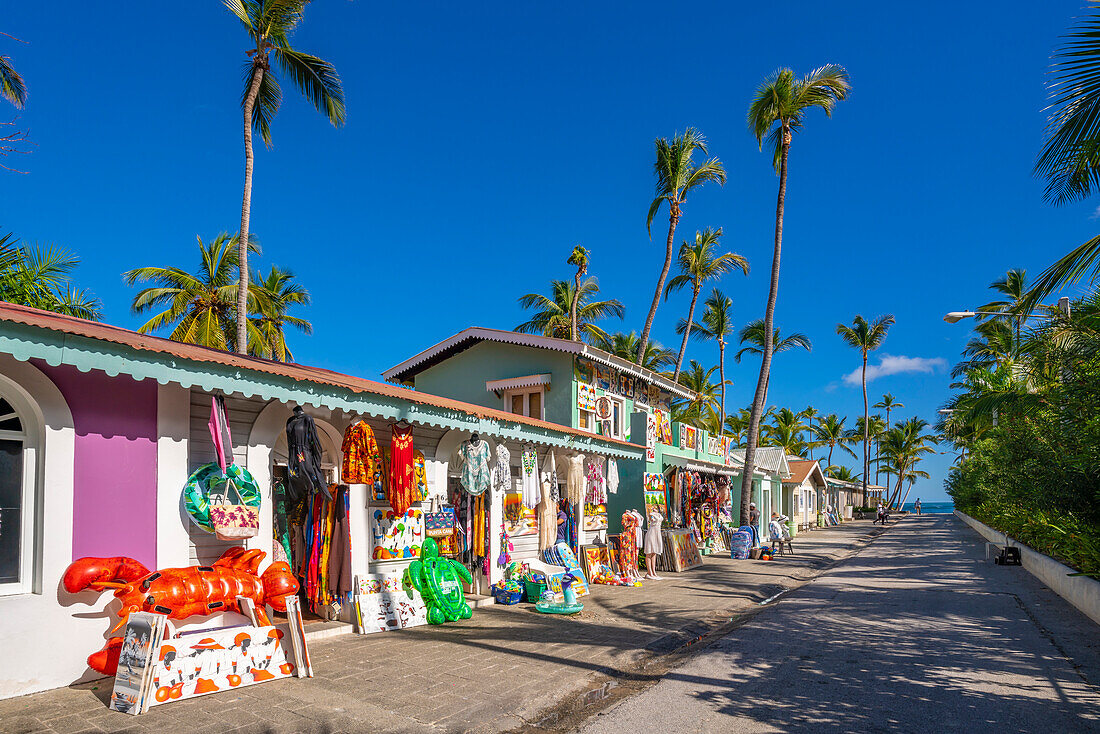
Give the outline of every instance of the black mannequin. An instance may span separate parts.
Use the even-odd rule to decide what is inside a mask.
[[[288,486],[292,501],[296,502],[303,496],[309,496],[320,491],[332,499],[321,472],[321,459],[322,451],[313,418],[305,413],[301,406],[294,406],[292,417],[287,422],[286,428],[288,443],[288,469],[289,479]]]
[[[480,443],[480,437],[478,432],[473,432],[471,439],[471,444],[477,447]]]

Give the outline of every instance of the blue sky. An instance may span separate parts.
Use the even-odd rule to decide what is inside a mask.
[[[870,386],[872,402],[887,390],[930,423],[947,394],[947,371],[967,339],[967,325],[945,325],[943,312],[986,302],[986,285],[1013,266],[1035,273],[1096,231],[1095,201],[1055,209],[1041,202],[1041,184],[1029,175],[1043,132],[1044,76],[1050,54],[1082,2],[951,3],[619,4],[389,4],[319,0],[311,5],[296,44],[335,63],[346,87],[348,123],[335,130],[286,85],[272,150],[257,150],[252,225],[265,250],[260,263],[290,267],[313,293],[313,337],[291,337],[297,360],[369,377],[470,324],[509,328],[525,319],[515,299],[570,273],[563,260],[576,242],[588,246],[603,292],[626,303],[624,330],[641,328],[661,263],[666,217],[658,217],[651,242],[644,221],[652,193],[653,140],[693,125],[704,132],[729,173],[727,186],[702,191],[687,203],[677,240],[707,226],[724,227],[726,247],[750,258],[751,276],[730,275],[723,284],[742,323],[762,316],[768,282],[777,178],[745,128],[744,115],[755,86],[779,65],[802,73],[829,61],[849,68],[854,92],[830,120],[815,112],[793,143],[777,325],[810,335],[814,351],[779,355],[773,367],[771,402],[855,416],[862,411],[860,389],[844,380],[860,360],[834,333],[837,322],[892,312],[898,321],[873,364],[886,363]],[[0,53],[13,57],[30,90],[22,120],[38,147],[18,163],[29,174],[0,173],[0,230],[69,248],[83,259],[76,279],[103,299],[108,322],[137,328],[121,272],[139,265],[197,266],[195,239],[238,227],[243,163],[239,101],[245,38],[236,20],[214,0],[169,12],[157,3],[129,5],[123,12],[98,3],[18,4],[6,9],[0,29],[28,42],[0,38]],[[759,363],[730,366],[730,410],[749,403]],[[674,324],[687,310],[686,293],[660,306],[655,338],[675,346]],[[942,480],[951,457],[937,456],[924,464],[933,476],[913,491],[927,501],[943,497]],[[689,357],[717,362],[717,346],[692,344]]]

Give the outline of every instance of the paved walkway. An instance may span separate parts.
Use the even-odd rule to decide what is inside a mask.
[[[131,730],[199,734],[230,731],[253,732],[343,731],[400,732],[504,731],[553,720],[560,704],[607,680],[652,682],[677,660],[668,653],[729,622],[737,613],[758,608],[761,600],[804,583],[836,558],[849,555],[879,529],[862,520],[839,527],[800,535],[795,539],[796,556],[769,562],[706,558],[702,567],[636,588],[595,586],[583,612],[575,617],[536,614],[530,605],[480,609],[466,622],[363,636],[347,635],[311,644],[311,655],[316,675],[315,679],[281,681],[158,707],[136,718],[107,710],[103,702],[111,689],[108,681],[0,701],[0,732],[48,731],[59,732]]]
[[[905,519],[857,555],[835,567],[663,677],[661,682],[592,720],[583,731],[592,734],[632,731],[689,732],[863,732],[867,731],[1064,732],[1100,731],[1100,628],[1050,592],[1020,567],[1001,567],[985,561],[983,540],[952,515]]]

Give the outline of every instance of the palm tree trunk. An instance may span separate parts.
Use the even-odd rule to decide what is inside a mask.
[[[746,438],[745,465],[742,476],[741,516],[740,525],[748,524],[749,507],[752,487],[754,461],[758,440],[758,433],[770,371],[774,333],[774,313],[778,292],[788,158],[792,131],[784,124],[782,142],[773,254],[770,289],[765,315],[762,362],[750,417],[749,431]]]
[[[666,247],[666,255],[661,273],[654,296],[638,345],[636,361],[639,365],[643,364],[643,359],[654,319],[664,287],[667,276],[670,270],[673,254],[675,231],[680,214],[678,205],[674,202],[670,202],[669,226]]]
[[[901,500],[901,502],[899,506],[899,510],[904,508],[904,505],[911,490],[913,485],[910,484]]]
[[[720,356],[720,363],[719,367],[720,373],[721,401],[720,409],[719,436],[724,435],[725,425],[725,417],[726,383],[724,377],[724,357],[725,339],[719,338]]]
[[[865,496],[867,489],[869,469],[869,408],[868,404],[866,372],[868,358],[867,351],[863,350],[862,377],[864,412],[863,449],[863,466],[862,489]]]
[[[575,288],[573,296],[571,300],[570,309],[570,332],[572,341],[578,341],[578,336],[577,309],[579,300],[580,282],[581,273],[579,267],[575,277]]]
[[[678,381],[686,351],[686,347],[691,329],[694,311],[701,288],[701,284],[696,281],[693,285],[693,296],[689,308],[689,312],[685,329],[681,345],[673,378],[674,382]]]
[[[890,430],[890,409],[886,407],[886,430]],[[888,468],[883,472],[887,477],[887,484],[884,486],[889,486],[891,474]],[[877,480],[875,484],[878,484]],[[879,450],[881,451],[881,446]]]
[[[237,324],[237,334],[236,345],[238,353],[247,354],[247,300],[249,283],[248,256],[249,229],[254,155],[252,141],[252,123],[253,111],[264,72],[263,65],[257,65],[244,105],[243,118],[245,153],[245,179],[242,206],[241,223],[239,233],[239,277],[236,314]]]

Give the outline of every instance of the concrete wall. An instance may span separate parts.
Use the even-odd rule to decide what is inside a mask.
[[[1095,622],[1100,625],[1100,582],[1088,577],[1071,575],[1076,573],[1073,569],[1044,554],[1038,552],[956,509],[955,514],[988,541],[1012,546],[1020,548],[1023,567],[1048,587]]]
[[[415,378],[416,390],[491,408],[503,409],[502,399],[484,387],[488,381],[538,374],[551,374],[550,390],[545,393],[544,419],[562,425],[573,425],[573,411],[576,402],[573,387],[573,357],[568,354],[518,345],[482,342],[419,373]]]
[[[137,381],[125,376],[109,377],[100,372],[83,373],[71,366],[52,367],[43,363],[38,366],[60,390],[70,408],[75,430],[73,493],[72,560],[88,556],[126,556],[134,558],[152,569],[157,565],[157,446],[158,442],[157,383],[151,380]]]

